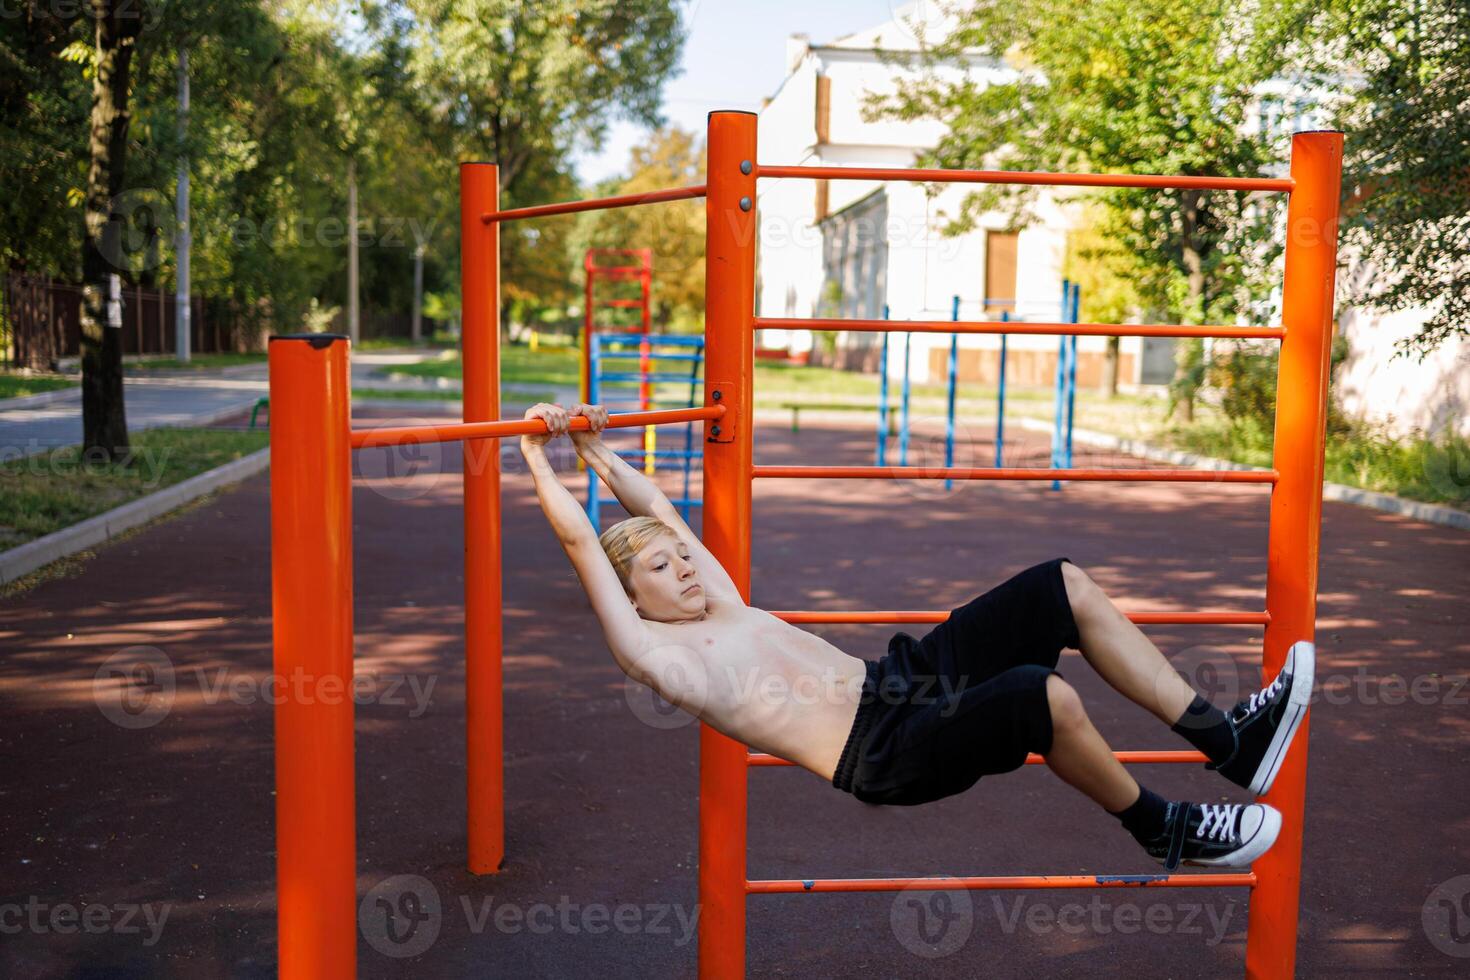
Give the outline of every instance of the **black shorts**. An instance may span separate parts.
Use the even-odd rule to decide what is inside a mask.
[[[1079,648],[1080,642],[1061,574],[1063,556],[1028,568],[952,612],[946,620],[917,640],[905,633],[895,634],[883,659],[869,662],[860,705],[831,783],[867,803],[915,806],[969,789],[983,775],[1007,772],[1022,766],[1029,752],[1047,753],[1053,732],[1044,682],[1056,669],[1062,647]]]

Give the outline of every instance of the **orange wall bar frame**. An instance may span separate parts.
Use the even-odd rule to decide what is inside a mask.
[[[317,334],[269,338],[271,548],[274,674],[281,697],[274,709],[279,976],[287,980],[355,977],[357,940],[355,862],[354,708],[351,696],[353,667],[353,583],[348,339],[340,336]]]
[[[1266,603],[1270,619],[1264,633],[1263,684],[1280,670],[1290,645],[1301,640],[1314,641],[1326,418],[1337,246],[1343,134],[1339,132],[1305,132],[1293,136],[1291,166],[1294,188],[1288,204],[1282,319],[1287,332],[1280,351],[1273,460],[1279,475],[1270,503]],[[1294,972],[1297,945],[1306,770],[1310,709],[1265,800],[1281,811],[1285,830],[1275,845],[1252,866],[1258,878],[1249,906],[1246,974],[1248,978],[1291,978]]]
[[[707,142],[706,251],[706,402],[726,405],[726,415],[705,425],[703,540],[749,602],[750,593],[752,454],[751,411],[754,341],[753,329],[756,222],[756,186],[755,173],[757,116],[747,112],[722,111],[709,113]],[[699,903],[698,972],[702,980],[745,976],[747,804],[746,746],[700,723],[698,882]]]
[[[466,749],[468,870],[476,875],[498,872],[505,854],[503,790],[502,631],[500,442],[493,439],[470,439],[463,443]],[[482,215],[498,211],[498,165],[468,162],[460,166],[462,293],[463,422],[490,422],[500,418],[499,313],[500,288],[499,223],[482,221]]]

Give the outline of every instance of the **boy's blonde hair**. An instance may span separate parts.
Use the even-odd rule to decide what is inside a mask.
[[[632,595],[630,572],[633,560],[642,549],[662,535],[668,535],[678,539],[677,534],[671,526],[658,518],[647,516],[640,516],[624,520],[610,527],[600,535],[599,541],[627,594]]]

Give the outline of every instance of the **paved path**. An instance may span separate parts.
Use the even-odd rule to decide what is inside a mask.
[[[182,372],[140,372],[125,378],[125,408],[130,432],[159,427],[211,424],[220,417],[249,409],[268,392],[268,373],[265,363]],[[0,400],[0,459],[60,446],[82,442],[81,391],[77,388],[37,397]],[[434,354],[357,352],[351,360],[354,387],[413,389],[438,389],[432,382],[390,381],[373,375],[394,365],[429,360]],[[456,398],[458,385],[446,390],[446,398]]]
[[[396,958],[379,913],[358,945],[361,977],[693,977],[698,729],[626,695],[626,685],[523,473],[507,457],[504,535],[507,860],[500,874],[476,879],[463,872],[462,510],[458,452],[445,452],[442,466],[399,480],[362,454],[354,497],[356,668],[366,682],[356,717],[359,895],[394,875],[421,875],[442,903],[437,933],[420,955]],[[273,977],[275,965],[273,818],[268,476],[99,551],[78,573],[0,603],[0,902],[44,906],[42,924],[0,941],[0,976]],[[1423,924],[1436,887],[1470,873],[1470,687],[1470,553],[1464,533],[1338,503],[1324,505],[1318,630],[1320,697],[1313,709],[1298,977],[1463,977],[1470,941],[1434,946]],[[1059,493],[1022,483],[966,484],[766,481],[756,487],[753,598],[763,607],[924,608],[957,604],[1034,562],[1066,554],[1127,608],[1261,607],[1269,490],[1242,485],[1071,484]],[[748,900],[750,977],[1240,977],[1243,971],[1246,889],[978,893],[921,923],[915,896],[883,893],[753,896]],[[1116,825],[1042,767],[1027,767],[925,808],[868,808],[799,770],[757,769],[749,774],[750,877],[1158,872]],[[1251,627],[1147,627],[1151,639],[1221,697],[1259,683],[1260,631]],[[94,699],[93,680],[108,658],[142,644],[167,655],[176,687],[166,715],[110,721]],[[1061,663],[1100,731],[1118,748],[1186,748],[1165,727],[1107,687],[1076,652]],[[794,435],[783,425],[757,426],[757,460],[772,463],[870,461],[870,428],[813,425]],[[161,933],[50,929],[47,911],[87,905],[169,907]],[[1132,771],[1163,794],[1240,801],[1237,789],[1196,766],[1139,766]],[[855,656],[879,657],[891,628],[819,627],[816,631]],[[919,930],[956,947],[935,958]],[[1125,462],[1079,454],[1090,465]]]

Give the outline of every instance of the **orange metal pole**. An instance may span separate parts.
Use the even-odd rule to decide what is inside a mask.
[[[1281,475],[1271,497],[1266,602],[1271,619],[1264,632],[1263,678],[1271,678],[1280,670],[1291,643],[1314,640],[1329,363],[1333,317],[1343,133],[1309,132],[1293,136],[1291,174],[1297,184],[1288,205],[1282,317],[1288,333],[1279,353],[1274,462]],[[1310,710],[1265,801],[1281,811],[1286,832],[1253,867],[1260,881],[1250,901],[1246,977],[1250,978],[1290,978],[1294,973],[1298,928],[1300,874]]]
[[[862,611],[812,610],[767,610],[771,615],[793,624],[919,624],[944,622],[950,615],[950,610],[884,610]],[[1124,611],[1124,615],[1135,624],[1199,624],[1222,625],[1262,625],[1269,622],[1269,615],[1264,612],[1217,610],[1188,612],[1146,611]]]
[[[908,877],[857,879],[756,880],[747,882],[747,890],[752,894],[797,894],[823,892],[861,892],[896,891],[914,888],[931,888],[937,890],[987,890],[1170,887],[1250,887],[1256,884],[1257,876],[1251,873],[1207,873],[1203,874],[990,876],[967,877]]]
[[[750,580],[753,343],[754,277],[756,231],[754,170],[757,116],[748,112],[721,111],[709,113],[707,142],[708,192],[706,202],[706,402],[726,405],[727,415],[705,427],[703,540],[749,602]],[[698,971],[703,980],[744,977],[745,965],[747,806],[746,746],[701,723],[698,881],[700,909]]]
[[[1284,328],[1279,326],[1131,324],[994,321],[908,320],[801,317],[761,317],[754,321],[754,330],[776,329],[845,330],[859,332],[895,332],[1107,336],[1192,337],[1219,337],[1278,340],[1284,336]]]
[[[1210,761],[1202,752],[1188,750],[1120,750],[1112,753],[1118,761],[1125,764],[1149,764],[1202,763]],[[793,766],[796,764],[780,757],[764,753],[749,753],[747,757],[747,764],[754,767]],[[1032,765],[1044,764],[1045,759],[1041,754],[1030,753],[1023,764]]]
[[[911,479],[996,480],[1026,481],[1059,479],[1076,481],[1229,483],[1252,484],[1274,483],[1278,478],[1275,470],[1204,470],[1175,468],[1139,469],[1113,468],[1032,468],[1018,467],[984,468],[905,466],[844,466],[762,465],[753,468],[752,478],[809,479],[878,479],[907,480]]]
[[[762,178],[897,180],[915,182],[937,182],[1019,184],[1041,186],[1086,186],[1264,191],[1291,191],[1292,179],[1170,175],[1082,174],[1039,172],[895,168],[799,166],[760,166],[757,175]]]
[[[286,979],[353,978],[356,968],[355,812],[352,677],[353,670],[351,470],[348,339],[332,335],[271,336],[269,346],[271,485],[271,547],[274,671],[281,699],[274,710],[279,976]]]
[[[707,190],[703,184],[643,193],[532,206],[504,211],[493,210],[482,213],[479,219],[487,223],[625,207],[703,197]]]
[[[546,424],[538,418],[467,423],[433,424],[353,430],[349,438],[354,449],[413,443],[433,443],[453,441],[501,438],[548,431]],[[725,413],[724,406],[716,404],[692,409],[676,409],[611,414],[608,424],[609,429],[716,419]],[[586,431],[589,422],[583,415],[570,418],[569,431]]]
[[[482,440],[464,442],[465,664],[468,871],[477,875],[498,872],[504,857],[500,464],[500,442]],[[460,167],[461,202],[463,415],[465,424],[499,420],[499,224],[482,222],[480,215],[498,210],[498,165],[468,162]]]

